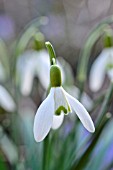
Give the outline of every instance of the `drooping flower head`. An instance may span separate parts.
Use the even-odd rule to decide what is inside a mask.
[[[105,78],[106,72],[110,80],[113,80],[113,48],[107,48],[103,50],[94,62],[91,68],[89,80],[89,83],[91,90],[96,92],[97,91],[101,88]]]
[[[66,115],[74,110],[84,126],[89,132],[94,132],[95,130],[94,125],[92,121],[90,116],[84,107],[78,100],[74,98],[65,91],[62,86],[62,77],[60,68],[56,65],[55,60],[55,58],[51,58],[51,60],[50,60],[52,65],[50,68],[50,82],[51,88],[49,94],[45,100],[42,103],[38,109],[35,116],[34,123],[34,130],[33,128],[34,133],[34,137],[37,142],[39,142],[43,140],[47,135],[49,132],[51,128],[56,129],[60,127],[63,121],[64,117],[64,115]],[[48,45],[50,45],[50,43],[45,43]],[[53,64],[52,62],[53,60]]]
[[[99,90],[101,88],[105,78],[106,73],[107,74],[109,79],[111,80],[109,81],[113,81],[113,33],[110,32],[109,34],[111,35],[106,35],[105,37],[104,44],[105,42],[105,47],[97,58],[92,65],[89,78],[89,83],[91,90],[95,92]]]

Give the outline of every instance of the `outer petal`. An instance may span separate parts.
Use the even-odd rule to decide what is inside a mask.
[[[52,90],[51,90],[49,95],[48,96],[42,103],[38,109],[36,115],[35,114],[34,125],[34,137],[37,142],[39,142],[43,140],[46,136],[50,130],[50,129],[52,125],[53,120],[54,108],[54,103],[53,94],[54,94]]]
[[[101,87],[103,83],[105,75],[107,60],[107,59],[109,55],[109,51],[106,49],[102,51],[102,52],[98,57],[93,64],[91,68],[91,70],[89,78],[89,83],[91,90],[95,92],[99,90]]]
[[[8,92],[4,87],[0,85],[0,105],[6,110],[10,112],[14,111],[16,107],[16,106],[12,98]]]
[[[81,99],[81,103],[84,105],[87,110],[91,110],[93,105],[93,101],[91,99],[88,95],[88,94],[84,92]],[[71,86],[67,86],[66,88],[67,92],[73,96],[73,97],[78,99],[79,93],[80,92],[79,88],[75,87],[77,86],[72,85]]]
[[[90,132],[94,132],[95,130],[95,128],[92,120],[90,116],[84,107],[81,103],[66,92],[64,91],[71,106],[76,113],[79,118],[86,129]]]
[[[62,112],[61,115],[58,116],[56,115],[53,116],[53,120],[52,129],[58,129],[61,125],[63,121],[64,117],[64,114]]]

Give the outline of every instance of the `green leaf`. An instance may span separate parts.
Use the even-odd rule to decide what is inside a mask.
[[[16,47],[16,54],[15,52],[16,57],[20,55],[22,53],[23,53],[27,46],[30,40],[35,37],[35,34],[36,36],[38,31],[39,33],[39,28],[42,24],[43,25],[47,24],[47,18],[45,17],[40,17],[33,20],[33,21],[29,23],[21,34],[17,42]]]
[[[102,120],[99,127],[98,128],[95,133],[92,137],[93,137],[92,141],[86,150],[83,154],[79,159],[79,160],[76,161],[72,167],[71,170],[80,170],[84,169],[87,165],[90,159],[90,155],[91,156],[94,149],[97,143],[104,128],[109,121],[109,120],[111,117],[111,115],[110,114],[106,114]]]

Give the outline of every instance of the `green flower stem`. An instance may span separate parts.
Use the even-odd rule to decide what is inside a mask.
[[[49,152],[50,148],[49,150],[50,146],[50,136],[49,133],[45,139],[44,138],[43,147],[43,160],[42,164],[43,162],[42,169],[43,170],[49,170]]]
[[[50,140],[50,135],[49,133],[45,139],[44,138],[43,145],[43,157],[42,166],[42,170],[48,170],[49,168],[49,158],[50,144],[51,141]],[[50,85],[47,91],[47,94],[49,94],[50,89]]]
[[[90,110],[90,114],[92,114],[95,109],[103,102],[106,92],[105,90],[101,95],[94,100],[92,109]]]
[[[9,67],[10,61],[8,54],[7,47],[4,41],[0,38],[0,61],[4,67],[6,72],[5,72],[7,77],[11,76],[9,75],[10,71],[10,65]]]
[[[75,161],[75,163],[72,167],[71,170],[83,170],[87,164],[90,159],[90,157],[94,148],[95,148],[95,146],[97,143],[102,132],[106,125],[109,121],[111,117],[111,114],[110,113],[106,113],[108,114],[104,115],[103,119],[101,120],[100,124],[93,137],[93,139],[91,143],[87,149],[79,159],[76,163]]]
[[[50,139],[50,135],[48,134],[43,143],[43,160],[42,164],[43,162],[42,169],[43,170],[49,170],[49,163],[50,153],[49,155],[50,151],[50,144],[51,140]],[[51,43],[50,42],[46,42],[45,44],[49,53],[50,59],[50,65],[54,65],[56,62],[56,55],[53,47]],[[51,86],[50,84],[47,91],[47,95],[48,95],[51,88]]]
[[[46,42],[45,44],[47,49],[49,53],[50,59],[50,65],[52,65],[56,64],[56,55],[53,47],[51,43],[50,42]]]
[[[40,32],[39,29],[40,26],[48,24],[47,23],[47,18],[45,17],[39,17],[33,20],[31,21],[33,22],[28,23],[28,24],[24,29],[24,31],[22,31],[17,40],[15,48],[16,48],[15,52],[14,57],[18,57],[23,51],[24,53],[24,51],[27,47],[27,46],[31,39],[35,37],[36,36],[38,35],[36,34]]]
[[[87,75],[88,63],[91,52],[93,46],[101,35],[105,32],[104,31],[109,25],[106,24],[112,24],[113,22],[113,16],[111,16],[109,17],[104,20],[93,29],[90,34],[86,42],[85,43],[83,50],[81,52],[80,56],[80,60],[78,66],[77,79],[79,84],[80,90],[80,99],[84,88],[84,86],[86,79]]]
[[[97,125],[97,129],[100,123],[101,119],[103,119],[103,118],[109,107],[109,102],[110,104],[111,99],[113,96],[113,82],[111,82],[111,83],[105,96],[105,97],[102,107],[100,111],[99,117],[98,117],[96,125]]]

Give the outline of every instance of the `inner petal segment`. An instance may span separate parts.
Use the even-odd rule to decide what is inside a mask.
[[[64,114],[69,114],[67,113],[71,112],[71,108],[65,95],[61,87],[57,87],[56,86],[54,95],[55,107],[55,113],[56,115],[60,115],[62,111]]]

